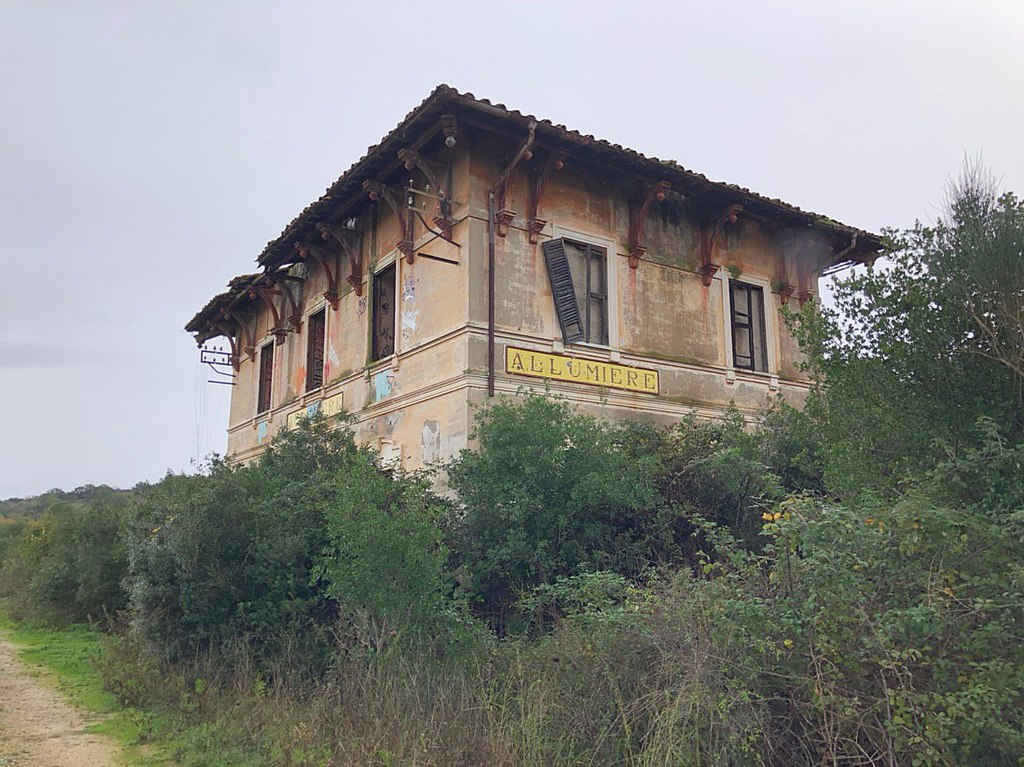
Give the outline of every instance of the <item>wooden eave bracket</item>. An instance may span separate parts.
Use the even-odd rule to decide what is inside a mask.
[[[234,331],[225,324],[217,322],[212,322],[209,327],[228,340],[231,349],[230,356],[230,361],[235,372],[238,372],[240,368],[240,361],[238,351],[238,343],[236,339],[237,327]]]
[[[403,215],[403,210],[391,189],[381,182],[368,180],[362,185],[371,200],[376,201],[383,199],[395,215],[400,225],[401,239],[395,246],[403,255],[408,263],[412,264],[414,260],[413,243],[411,237],[411,228],[407,215]]]
[[[508,190],[515,172],[520,163],[532,159],[533,155],[532,149],[536,139],[537,122],[531,121],[528,126],[528,136],[522,143],[508,165],[504,168],[494,189],[496,234],[500,237],[506,237],[512,222],[515,216],[515,212],[506,208],[506,199]]]
[[[415,149],[407,148],[398,151],[398,156],[408,172],[418,167],[438,196],[436,215],[432,220],[441,232],[444,239],[451,241],[454,222],[452,215],[452,203],[449,193],[439,181],[433,170],[423,157]]]
[[[240,351],[244,351],[249,359],[255,359],[256,349],[255,329],[250,332],[243,318],[227,309],[222,309],[221,314],[225,322],[234,323],[236,330],[232,336],[235,340],[232,344],[232,351],[235,356],[233,360],[235,370],[238,371],[240,360]],[[226,328],[226,324],[218,323],[215,327]]]
[[[538,214],[546,181],[551,172],[562,170],[569,153],[567,148],[556,148],[550,152],[543,165],[538,168],[532,168],[530,174],[530,186],[528,202],[528,213],[529,241],[532,245],[537,243],[541,232],[547,224],[547,220],[539,218]]]
[[[709,288],[720,266],[714,262],[722,229],[727,223],[734,224],[743,210],[743,206],[739,204],[730,204],[723,209],[709,220],[701,225],[701,236],[699,248],[699,262],[698,266],[703,285]]]
[[[259,297],[270,309],[274,321],[270,333],[274,335],[277,345],[283,345],[289,329],[284,326],[283,310],[285,306],[279,309],[274,298],[283,294],[285,298],[283,303],[291,307],[291,313],[288,318],[292,326],[292,330],[298,333],[301,329],[302,319],[297,303],[288,286],[284,284],[287,279],[284,275],[267,273],[263,278],[268,284],[261,284],[255,285],[249,289],[249,296],[253,299]]]
[[[328,289],[322,294],[330,304],[333,310],[337,312],[339,304],[339,295],[337,289],[337,281],[336,256],[321,245],[303,242],[296,242],[294,246],[301,259],[306,260],[311,258],[318,263],[324,271],[327,278]]]
[[[326,223],[319,223],[315,226],[325,241],[333,240],[339,244],[349,262],[350,268],[350,273],[346,281],[353,289],[357,296],[363,296],[363,273],[361,249],[361,231],[354,229],[350,229],[336,224]]]
[[[630,268],[637,269],[639,261],[647,251],[643,241],[644,237],[644,225],[652,203],[664,200],[667,193],[671,188],[671,182],[663,180],[646,186],[643,196],[634,201],[630,208],[630,218],[628,238],[629,264]]]

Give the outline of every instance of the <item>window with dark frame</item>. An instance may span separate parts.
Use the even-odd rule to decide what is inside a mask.
[[[258,399],[257,412],[262,413],[270,410],[271,405],[274,346],[271,342],[261,347],[259,361]]]
[[[307,323],[306,385],[307,392],[323,387],[324,377],[326,310],[322,309],[309,316]]]
[[[733,363],[736,368],[759,372],[768,372],[764,295],[763,288],[739,281],[729,280],[730,294],[732,342],[733,346]]]
[[[543,248],[557,314],[565,343],[583,343],[608,344],[608,327],[607,250],[598,246],[565,238],[560,238],[545,242]]]
[[[393,355],[395,350],[396,289],[395,283],[396,266],[394,263],[374,275],[373,284],[372,333],[372,361],[377,361]]]

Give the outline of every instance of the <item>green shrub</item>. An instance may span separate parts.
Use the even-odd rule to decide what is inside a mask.
[[[338,602],[343,613],[370,621],[381,631],[436,628],[450,602],[453,584],[448,568],[448,550],[443,540],[442,523],[449,506],[431,492],[426,479],[407,476],[398,470],[386,471],[379,469],[374,451],[360,449],[352,453],[344,468],[336,477],[336,492],[326,511],[326,542],[319,553],[315,574],[327,593]]]
[[[74,504],[62,500],[51,503],[41,518],[4,527],[10,537],[6,543],[4,571],[5,595],[13,600],[12,606],[18,614],[38,619],[64,622],[107,621],[126,606],[127,598],[122,582],[126,572],[126,556],[120,530],[128,501],[126,496],[111,491],[99,493],[94,499]]]
[[[325,511],[337,493],[336,478],[357,453],[350,434],[317,421],[280,437],[254,465],[234,468],[215,461],[207,475],[185,476],[172,475],[141,492],[128,529],[129,571],[132,625],[168,658],[242,639],[272,654],[299,638],[315,644],[337,616],[337,605],[312,578],[314,560],[327,541]]]
[[[501,619],[520,594],[583,569],[598,568],[635,572],[646,564],[646,543],[636,523],[638,514],[656,505],[651,458],[628,450],[621,430],[591,417],[573,412],[565,402],[530,395],[521,402],[502,401],[478,413],[475,435],[480,449],[464,451],[449,468],[450,481],[465,509],[456,542],[466,588],[476,608]]]

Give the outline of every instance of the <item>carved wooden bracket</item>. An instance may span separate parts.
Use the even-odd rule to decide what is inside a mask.
[[[316,227],[325,241],[333,240],[339,243],[350,265],[350,273],[346,280],[353,288],[356,295],[361,296],[363,292],[363,286],[362,282],[363,274],[361,246],[361,231],[353,229],[349,229],[335,224],[325,223],[318,223]]]
[[[399,158],[403,161],[406,170],[411,171],[415,168],[419,168],[439,197],[437,208],[437,215],[432,219],[434,224],[441,232],[444,238],[448,240],[452,240],[452,229],[454,222],[452,218],[452,203],[449,195],[445,188],[441,185],[432,169],[419,153],[411,149],[401,149],[398,153]]]
[[[261,284],[256,284],[248,290],[249,298],[254,299],[258,297],[267,305],[271,312],[273,320],[273,324],[270,331],[275,337],[277,345],[282,345],[289,329],[284,326],[284,309],[290,307],[291,311],[288,317],[292,330],[300,333],[302,324],[302,316],[297,302],[286,282],[291,281],[297,281],[301,283],[301,279],[281,273],[265,273],[261,279]],[[275,297],[284,295],[281,308],[276,304]]]
[[[629,260],[629,268],[637,268],[640,260],[646,252],[646,247],[643,242],[644,236],[644,225],[650,209],[651,204],[655,201],[661,201],[665,199],[667,191],[671,189],[671,183],[663,180],[649,185],[645,190],[642,198],[635,200],[630,207],[630,217],[628,238]]]
[[[237,355],[239,350],[236,346],[241,346],[241,351],[244,351],[250,359],[255,359],[257,345],[255,335],[255,328],[250,332],[245,322],[244,318],[234,313],[227,309],[222,309],[221,314],[224,320],[235,323],[237,340],[236,344],[232,344],[233,352]],[[238,371],[238,365],[235,363],[235,370]],[[236,362],[240,362],[240,359],[236,358]]]
[[[701,226],[701,235],[699,247],[699,271],[701,275],[703,285],[709,288],[719,267],[714,261],[719,239],[722,229],[726,223],[736,223],[739,213],[743,211],[743,206],[738,204],[731,204]]]
[[[274,288],[279,289],[284,296],[286,304],[292,308],[288,318],[294,332],[301,332],[302,320],[302,314],[299,305],[301,301],[301,287],[303,280],[298,277],[292,276],[283,271],[268,273],[264,276]],[[299,302],[293,295],[287,282],[294,282],[299,284]]]
[[[395,246],[403,255],[408,263],[412,264],[414,259],[413,246],[411,235],[411,226],[408,219],[407,210],[403,211],[403,206],[400,206],[393,192],[380,181],[367,181],[363,182],[363,187],[372,201],[384,200],[394,213],[400,225],[401,239]]]
[[[562,170],[569,151],[564,148],[557,148],[550,153],[542,166],[538,168],[532,168],[530,174],[530,191],[528,201],[528,212],[529,240],[531,244],[537,244],[540,233],[547,224],[546,220],[538,218],[538,213],[546,180],[551,172]]]
[[[311,258],[317,262],[324,271],[327,278],[328,288],[323,294],[334,311],[338,310],[339,295],[337,289],[337,268],[332,268],[336,263],[335,255],[329,252],[321,245],[302,242],[298,242],[293,245],[298,252],[300,258],[304,260]]]
[[[496,234],[500,237],[506,237],[515,216],[515,212],[507,209],[502,209],[495,212],[495,221],[497,228]]]
[[[250,298],[254,300],[258,297],[263,300],[271,312],[273,323],[269,332],[275,336],[277,345],[282,345],[286,339],[287,330],[283,325],[282,318],[275,301],[275,296],[281,295],[282,290],[270,288],[263,286],[254,286],[249,289],[248,294]]]
[[[238,342],[236,339],[236,333],[238,333],[238,329],[233,330],[225,324],[216,322],[212,322],[209,326],[228,339],[231,351],[230,356],[230,361],[235,372],[238,372],[240,368],[240,358],[238,352]]]
[[[528,135],[519,148],[511,161],[502,172],[497,183],[494,188],[495,210],[495,223],[497,227],[497,235],[501,237],[507,236],[509,227],[515,216],[515,212],[505,208],[507,192],[516,169],[523,160],[529,161],[533,157],[532,149],[535,142],[536,122],[530,121],[528,128]]]

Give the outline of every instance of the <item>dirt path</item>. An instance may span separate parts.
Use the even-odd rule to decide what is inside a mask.
[[[0,767],[111,767],[120,763],[120,748],[107,737],[84,732],[91,720],[68,704],[61,695],[32,673],[18,657],[15,647],[0,633]]]

